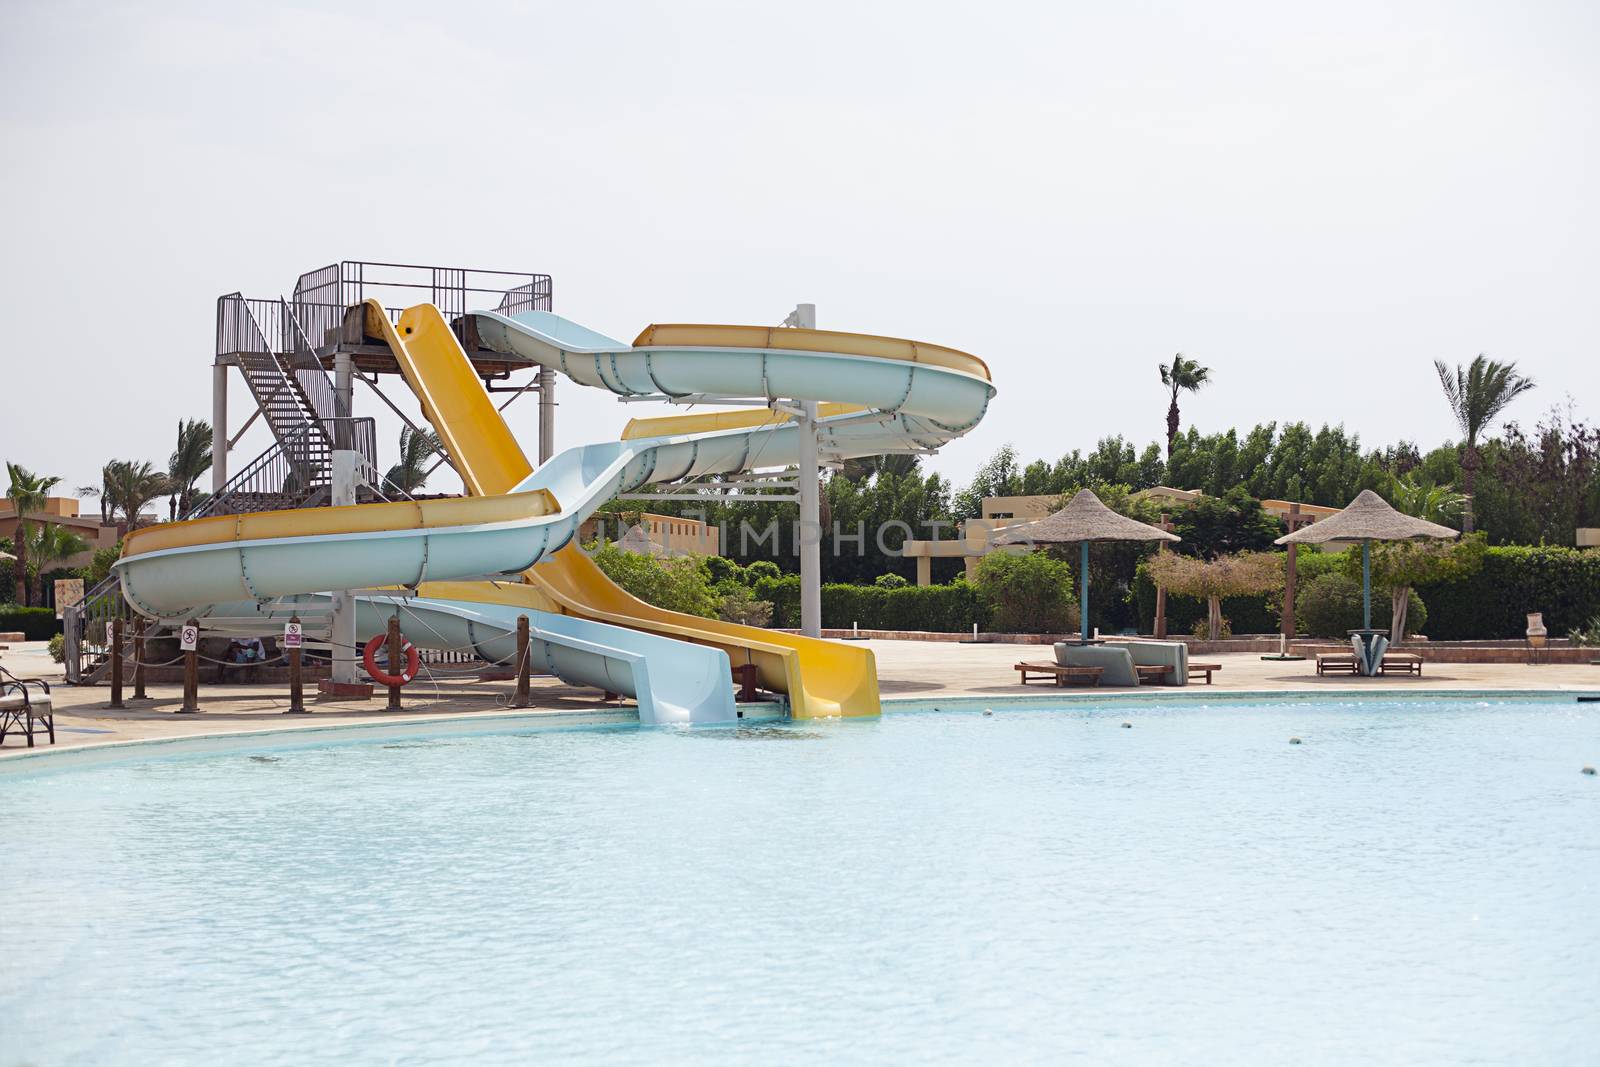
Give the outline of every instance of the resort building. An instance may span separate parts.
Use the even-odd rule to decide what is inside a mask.
[[[628,513],[625,517],[614,514],[598,514],[590,517],[580,526],[579,539],[582,544],[601,539],[617,543],[627,550],[657,556],[720,555],[720,530],[696,519],[647,513]]]
[[[41,510],[27,514],[30,525],[44,522],[64,527],[82,538],[88,545],[87,550],[56,563],[57,567],[69,568],[87,566],[92,562],[94,552],[100,549],[115,547],[119,540],[118,527],[102,524],[98,515],[80,515],[78,499],[66,497],[49,497]],[[15,540],[18,524],[16,515],[8,502],[0,500],[0,539]]]

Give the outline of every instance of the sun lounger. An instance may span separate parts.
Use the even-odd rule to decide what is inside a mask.
[[[1355,656],[1350,653],[1318,653],[1316,657],[1316,673],[1320,676],[1331,674],[1349,674],[1354,675],[1358,673],[1358,668]]]
[[[1211,685],[1213,672],[1222,670],[1222,664],[1196,663],[1190,662],[1187,667],[1187,678],[1191,681],[1199,675],[1203,674],[1206,685]]]
[[[1112,686],[1140,686],[1140,678],[1134,667],[1133,658],[1125,646],[1117,645],[1084,645],[1067,642],[1055,643],[1054,650],[1057,664],[1066,667],[1095,667],[1104,668],[1100,684]]]
[[[1160,666],[1162,671],[1138,670],[1141,684],[1161,684],[1177,686],[1186,685],[1189,678],[1187,645],[1183,642],[1140,640],[1106,642],[1108,646],[1127,650],[1136,668]]]
[[[1388,653],[1383,656],[1379,669],[1381,674],[1400,673],[1421,676],[1422,672],[1423,658],[1419,655],[1408,653]]]
[[[1017,663],[1014,668],[1021,674],[1021,684],[1026,684],[1035,678],[1054,678],[1056,685],[1063,687],[1070,684],[1082,684],[1088,686],[1097,686],[1104,669],[1100,667],[1076,666],[1064,666],[1053,663],[1025,663]]]

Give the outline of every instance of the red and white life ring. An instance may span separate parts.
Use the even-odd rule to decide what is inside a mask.
[[[380,669],[375,663],[376,653],[388,642],[387,634],[380,633],[366,643],[363,653],[363,663],[368,674],[376,682],[385,686],[403,686],[415,678],[420,669],[420,655],[416,647],[402,636],[403,649],[406,657],[406,663],[403,672],[397,676]]]

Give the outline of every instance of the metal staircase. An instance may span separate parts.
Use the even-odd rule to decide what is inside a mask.
[[[333,388],[320,366],[308,367],[294,364],[293,320],[284,301],[250,300],[236,292],[218,298],[218,354],[233,357],[274,437],[282,445],[292,439],[299,440],[304,448],[319,455],[325,466],[333,446],[322,420],[335,418],[338,413],[332,409]],[[309,383],[314,389],[319,382],[324,387],[328,411],[319,411],[306,387]]]

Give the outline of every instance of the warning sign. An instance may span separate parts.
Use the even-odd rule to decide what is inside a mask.
[[[180,649],[185,652],[197,650],[199,631],[198,626],[191,624],[184,624],[180,630]]]
[[[285,649],[301,648],[303,643],[302,624],[297,622],[289,622],[284,625],[283,645]]]

